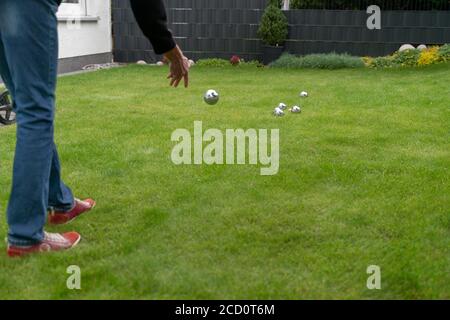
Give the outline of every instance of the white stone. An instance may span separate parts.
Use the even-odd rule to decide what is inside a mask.
[[[191,60],[189,60],[189,66],[191,67],[195,65],[195,61]]]
[[[406,44],[402,45],[399,49],[399,52],[403,52],[409,50],[413,50],[416,48],[410,44]]]
[[[140,60],[136,62],[138,63],[136,64],[141,65],[146,65],[147,64],[144,60]]]
[[[423,44],[420,45],[416,48],[421,51],[428,49],[427,48],[427,46]]]
[[[161,61],[159,61],[155,64],[158,66],[162,66],[165,64]]]

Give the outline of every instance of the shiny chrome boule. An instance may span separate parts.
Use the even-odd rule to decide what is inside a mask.
[[[273,111],[273,115],[279,117],[281,117],[285,115],[284,111],[280,108],[278,107]]]
[[[300,97],[304,98],[308,97],[308,92],[304,91],[303,90],[300,94]]]
[[[278,108],[282,109],[280,110],[285,110],[287,107],[288,106],[284,103],[280,103],[278,106]]]
[[[297,106],[293,106],[290,110],[291,113],[301,113],[301,107]]]
[[[219,99],[219,94],[214,90],[209,90],[205,93],[204,98],[204,100],[207,104],[212,105],[214,105],[218,103]]]

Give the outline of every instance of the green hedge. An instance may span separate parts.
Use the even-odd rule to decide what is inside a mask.
[[[332,0],[334,1],[326,0],[291,0],[291,9],[327,9],[350,10],[366,10],[371,5],[378,5],[383,10],[450,10],[450,0],[374,0],[361,0],[357,1],[353,0]]]
[[[304,68],[327,69],[357,68],[364,67],[365,65],[362,59],[363,58],[351,56],[347,54],[340,54],[333,53],[329,54],[314,54],[303,56],[297,56],[290,54],[284,54],[276,61],[269,66],[277,68]]]
[[[232,66],[232,65],[229,60],[222,59],[218,58],[209,58],[205,59],[201,59],[196,62],[196,66],[203,67],[219,67],[219,68]],[[263,67],[263,65],[259,62],[255,60],[247,61],[243,61],[245,60],[241,59],[240,63],[233,67],[241,67],[239,68],[248,67]]]

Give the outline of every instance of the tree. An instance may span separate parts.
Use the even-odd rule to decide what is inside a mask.
[[[286,17],[280,8],[272,4],[269,4],[264,13],[262,17],[260,25],[258,31],[258,35],[266,45],[274,46],[278,46],[282,45],[285,41],[288,35],[288,21]]]

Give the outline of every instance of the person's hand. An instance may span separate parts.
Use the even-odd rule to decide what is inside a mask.
[[[189,84],[189,69],[190,67],[188,59],[184,56],[182,52],[178,46],[163,55],[169,61],[170,67],[170,72],[167,78],[170,79],[170,85],[174,87],[178,87],[179,83],[184,79],[184,86],[187,88]]]

